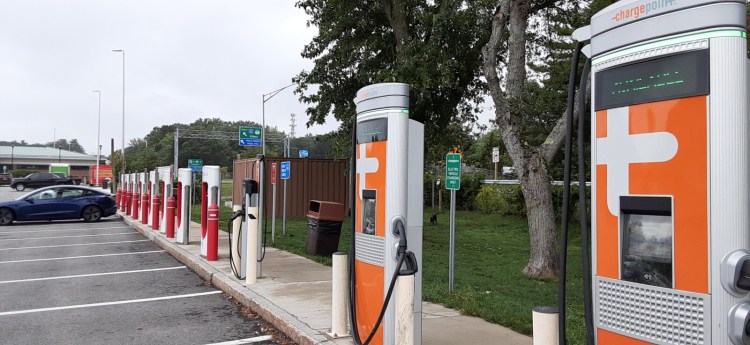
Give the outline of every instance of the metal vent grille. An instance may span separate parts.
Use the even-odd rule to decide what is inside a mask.
[[[382,267],[385,267],[384,257],[385,259],[385,238],[377,236],[364,234],[360,233],[356,233],[355,237],[356,255],[356,259],[363,262]]]
[[[598,327],[643,340],[660,344],[694,345],[707,344],[706,339],[710,339],[709,333],[710,321],[705,311],[710,310],[708,296],[668,289],[601,278],[597,278],[598,302]]]
[[[709,46],[709,40],[707,39],[695,40],[697,41],[685,42],[663,46],[636,52],[606,60],[607,61],[597,62],[593,67],[594,71],[605,69],[612,66],[619,65],[644,59],[654,58],[660,56],[673,54],[692,50],[707,49]]]

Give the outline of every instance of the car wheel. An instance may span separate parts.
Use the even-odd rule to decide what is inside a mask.
[[[20,183],[16,185],[15,188],[18,191],[24,191],[26,189],[26,185],[22,183]]]
[[[1,210],[0,208],[0,226],[5,225],[11,225],[14,220],[14,215],[12,211],[10,209],[6,208],[2,208]]]
[[[96,206],[88,206],[86,207],[85,207],[82,213],[82,217],[85,222],[95,222],[99,221],[102,217],[102,212],[100,208]]]

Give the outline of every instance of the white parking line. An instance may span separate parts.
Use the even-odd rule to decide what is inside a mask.
[[[45,237],[19,238],[21,239],[0,239],[0,242],[5,241],[14,241],[29,240],[52,239],[71,238],[88,237],[109,236],[118,235],[139,234],[138,232],[134,231],[130,232],[121,233],[101,234],[89,235],[67,236]]]
[[[76,305],[57,307],[23,310],[4,312],[0,312],[0,316],[5,316],[23,314],[42,312],[63,310],[87,308],[94,307],[125,304],[149,302],[174,299],[204,296],[207,295],[219,294],[223,291],[213,291],[181,295],[159,297],[142,299],[129,300],[97,303],[90,304]]]
[[[19,263],[31,262],[48,261],[62,260],[77,259],[85,258],[102,257],[112,256],[133,255],[143,254],[158,253],[165,252],[165,250],[157,250],[155,251],[132,252],[124,253],[103,254],[97,255],[76,256],[70,257],[60,257],[54,258],[34,259],[18,260],[6,261],[0,261],[0,264]]]
[[[20,283],[25,282],[30,282],[52,280],[66,279],[88,277],[104,276],[113,275],[125,274],[138,273],[171,270],[186,268],[186,266],[177,266],[175,267],[159,268],[151,269],[135,270],[125,271],[111,272],[88,274],[75,275],[63,276],[52,277],[36,278],[4,281],[0,281],[0,284]]]
[[[7,234],[18,234],[29,233],[50,232],[54,232],[77,231],[94,230],[117,229],[128,229],[131,227],[125,226],[121,226],[120,227],[116,227],[94,228],[80,228],[64,229],[42,230],[19,231],[7,232],[0,232],[0,235]]]
[[[49,248],[81,246],[101,245],[108,244],[128,243],[141,242],[151,242],[147,238],[142,240],[117,241],[107,242],[98,242],[92,243],[72,244],[60,245],[38,246],[25,247],[5,248],[0,248],[0,251],[15,250],[19,250]]]
[[[224,342],[219,343],[207,344],[208,345],[233,345],[250,344],[259,342],[272,340],[272,336],[268,335],[264,335],[266,336],[258,336],[258,337],[242,339]]]

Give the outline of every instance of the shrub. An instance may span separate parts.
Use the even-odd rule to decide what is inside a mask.
[[[19,177],[24,177],[32,173],[33,173],[37,171],[27,170],[12,170],[10,172],[14,178]]]
[[[497,213],[505,215],[508,214],[509,209],[508,202],[504,199],[500,189],[493,185],[485,185],[481,187],[474,201],[476,210],[486,214]]]

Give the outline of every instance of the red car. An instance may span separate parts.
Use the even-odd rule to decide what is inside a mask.
[[[13,178],[11,174],[7,173],[0,173],[0,186],[3,185],[10,185],[12,181]]]

